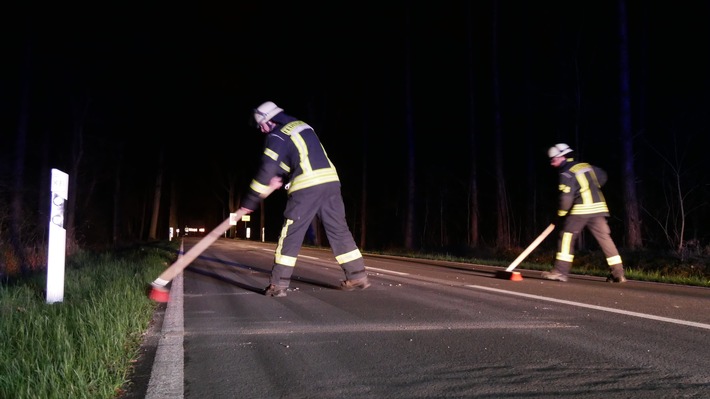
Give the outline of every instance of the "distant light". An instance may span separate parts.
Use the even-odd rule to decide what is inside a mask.
[[[184,232],[185,235],[192,233],[204,234],[206,230],[205,229],[204,227],[198,227],[200,228],[192,227],[185,227]]]

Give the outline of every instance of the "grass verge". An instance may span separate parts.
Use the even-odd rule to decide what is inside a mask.
[[[156,304],[147,297],[148,284],[175,259],[177,248],[171,243],[143,246],[106,254],[80,252],[66,259],[64,298],[62,302],[47,304],[45,294],[46,276],[23,279],[9,285],[0,285],[0,398],[94,399],[116,397],[125,383],[133,361],[138,355],[143,336],[149,325]]]

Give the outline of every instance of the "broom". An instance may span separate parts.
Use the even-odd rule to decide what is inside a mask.
[[[231,215],[209,233],[185,254],[181,256],[159,276],[151,284],[152,287],[149,296],[153,300],[157,302],[168,302],[169,298],[169,291],[166,285],[181,272],[196,258],[224,233],[228,229],[231,224]],[[262,200],[266,198],[273,192],[282,186],[282,178],[278,176],[272,178],[268,187],[259,196]],[[234,220],[238,221],[247,213],[240,209],[236,212]]]
[[[550,224],[520,255],[516,258],[506,270],[496,272],[496,278],[500,278],[507,279],[514,281],[522,281],[522,275],[518,272],[513,271],[550,233],[554,230],[555,226],[554,224]]]
[[[218,226],[209,233],[186,253],[180,257],[151,283],[152,288],[148,297],[157,302],[168,302],[169,298],[169,291],[166,285],[181,272],[196,258],[224,233],[230,226],[231,216],[226,219]],[[241,219],[245,212],[240,210],[236,212],[235,221]],[[181,253],[183,252],[181,247]]]

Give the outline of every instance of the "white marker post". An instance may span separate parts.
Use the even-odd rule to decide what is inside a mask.
[[[246,232],[246,239],[250,239],[251,234],[251,230],[248,226],[248,222],[250,222],[250,215],[243,215],[241,219],[241,220],[245,222]]]
[[[47,278],[46,301],[48,303],[62,302],[64,291],[65,257],[66,249],[66,231],[63,225],[64,219],[64,205],[68,197],[68,174],[56,169],[51,169],[51,202],[49,226],[49,236],[47,270]]]

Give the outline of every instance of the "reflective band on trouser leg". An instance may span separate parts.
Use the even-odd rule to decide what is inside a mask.
[[[287,237],[288,227],[294,222],[287,218],[284,222],[274,255],[274,263],[271,274],[270,283],[282,287],[288,287],[290,284],[290,279],[293,273],[297,258],[296,256],[284,255],[284,239]]]
[[[298,258],[279,254],[275,254],[275,263],[278,264],[285,266],[291,267],[291,268],[295,267],[296,262]]]
[[[361,279],[367,276],[363,259],[359,249],[356,249],[347,253],[336,256],[336,259],[345,273],[346,280],[356,280]]]
[[[574,244],[573,237],[574,239],[574,234],[569,232],[563,232],[560,239],[559,250],[556,254],[556,260],[572,263],[574,258],[573,244]]]
[[[622,262],[620,255],[615,255],[617,256],[613,256],[605,259],[610,267],[616,265],[621,264]]]
[[[344,264],[360,258],[362,258],[362,256],[358,248],[354,250],[347,253],[336,256],[336,259],[340,265]]]
[[[564,274],[568,274],[574,259],[573,247],[574,241],[574,234],[570,232],[563,232],[559,240],[559,250],[556,254],[555,259],[554,269],[560,273]]]
[[[573,242],[574,234],[570,232],[564,232],[560,240],[560,244],[559,253],[563,256],[570,255],[574,253],[573,248]]]
[[[274,258],[276,264],[280,264],[286,266],[295,267],[299,251],[303,240],[303,236],[298,229],[302,229],[304,223],[301,221],[297,222],[290,219],[285,219],[277,245]],[[300,234],[294,234],[295,230]]]
[[[621,255],[617,255],[606,258],[606,260],[611,270],[611,274],[617,279],[619,279],[624,276],[625,272],[624,272],[622,260],[620,256]]]
[[[555,259],[561,261],[572,263],[574,258],[574,255],[569,254],[565,254],[558,252],[556,255]]]

